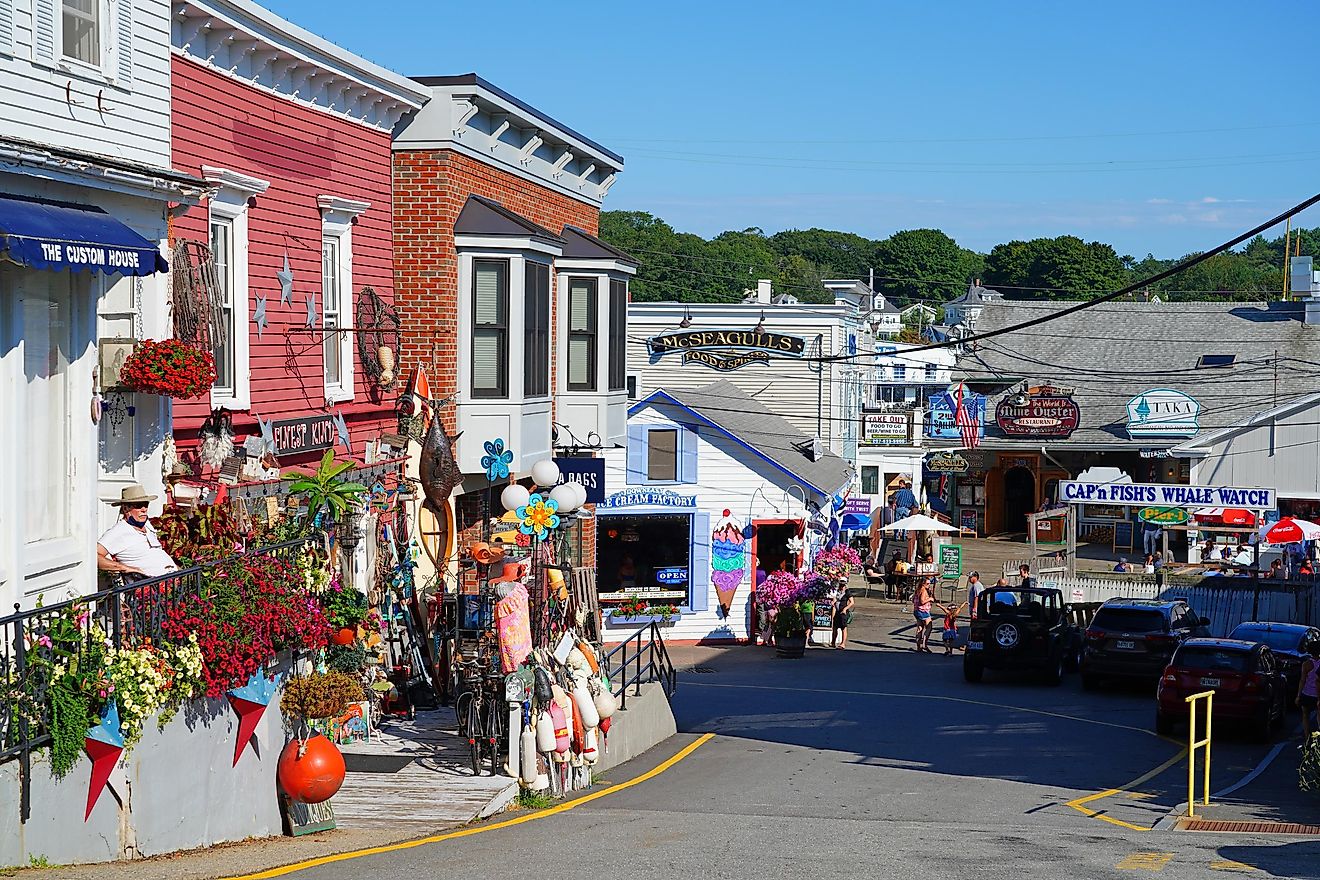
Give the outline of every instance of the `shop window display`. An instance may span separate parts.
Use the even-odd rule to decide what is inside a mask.
[[[600,517],[597,522],[597,580],[602,601],[623,600],[633,596],[676,604],[688,604],[691,579],[691,542],[692,516],[685,514],[657,514],[653,515]]]

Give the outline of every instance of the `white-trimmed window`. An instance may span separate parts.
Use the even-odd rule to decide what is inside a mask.
[[[573,276],[568,280],[568,319],[567,390],[572,391],[595,391],[597,387],[597,328],[599,315],[597,305],[597,278]]]
[[[503,399],[508,397],[509,363],[509,261],[497,259],[477,259],[473,261],[471,375],[471,394],[473,398]]]
[[[106,11],[101,0],[61,0],[62,55],[66,59],[97,67],[102,66],[102,45]]]
[[[322,215],[322,346],[325,400],[329,403],[350,401],[354,396],[354,333],[338,332],[338,328],[351,327],[354,308],[353,275],[352,227],[357,217],[370,207],[370,203],[324,195],[317,197]]]
[[[628,386],[626,373],[627,363],[626,350],[627,332],[628,282],[620,279],[611,279],[609,283],[608,352],[607,377],[609,391],[622,391]]]
[[[211,407],[233,410],[250,410],[249,257],[248,220],[251,201],[267,190],[270,183],[229,169],[202,166],[202,177],[218,189],[209,200],[207,243],[211,250],[217,283],[216,330],[211,341],[218,377],[211,391]]]
[[[525,262],[524,307],[524,379],[523,398],[546,398],[550,392],[550,338],[551,334],[550,317],[550,268],[548,264],[532,261]]]

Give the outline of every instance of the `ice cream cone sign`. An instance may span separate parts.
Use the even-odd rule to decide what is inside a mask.
[[[712,532],[711,558],[712,575],[723,616],[728,617],[737,591],[747,574],[747,546],[742,527],[732,519],[730,510],[725,509]]]

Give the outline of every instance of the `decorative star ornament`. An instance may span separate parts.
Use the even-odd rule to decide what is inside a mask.
[[[113,697],[103,709],[98,725],[89,729],[85,736],[85,749],[92,763],[92,768],[84,820],[88,819],[100,795],[106,786],[110,776],[123,751],[124,742],[120,727],[120,720],[117,702]]]
[[[259,428],[265,451],[266,453],[274,454],[276,449],[273,434],[273,419],[268,420],[264,420],[258,417]]]
[[[351,452],[351,446],[349,432],[344,417],[342,413],[336,412],[333,417],[333,422],[337,435],[339,443],[343,445],[345,449]]]
[[[252,739],[258,725],[277,688],[277,679],[267,678],[258,670],[252,673],[247,683],[240,687],[230,689],[227,693],[228,700],[239,717],[239,728],[232,766],[237,764],[246,746]]]
[[[306,322],[305,326],[309,328],[315,328],[319,319],[319,315],[316,303],[315,292],[309,292],[306,301]]]
[[[508,478],[510,474],[509,466],[513,459],[513,451],[505,449],[502,437],[483,443],[486,454],[481,459],[480,464],[485,470],[489,481],[494,482]]]
[[[292,290],[294,277],[289,264],[287,249],[286,248],[283,257],[283,269],[275,274],[281,287],[281,304],[292,304]]]
[[[253,318],[256,324],[259,339],[261,338],[264,330],[268,323],[266,308],[266,299],[263,295],[257,297]]]

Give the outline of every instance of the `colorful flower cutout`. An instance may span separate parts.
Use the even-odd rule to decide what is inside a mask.
[[[529,498],[528,504],[517,509],[515,513],[520,522],[519,531],[529,535],[535,534],[538,538],[542,537],[547,530],[557,528],[561,520],[557,513],[557,503],[554,499],[544,498],[538,493],[534,493]]]
[[[483,446],[487,454],[482,457],[481,465],[485,470],[489,481],[493,482],[508,478],[510,474],[509,466],[513,460],[513,450],[505,450],[503,438],[497,438],[492,441],[486,441]]]

